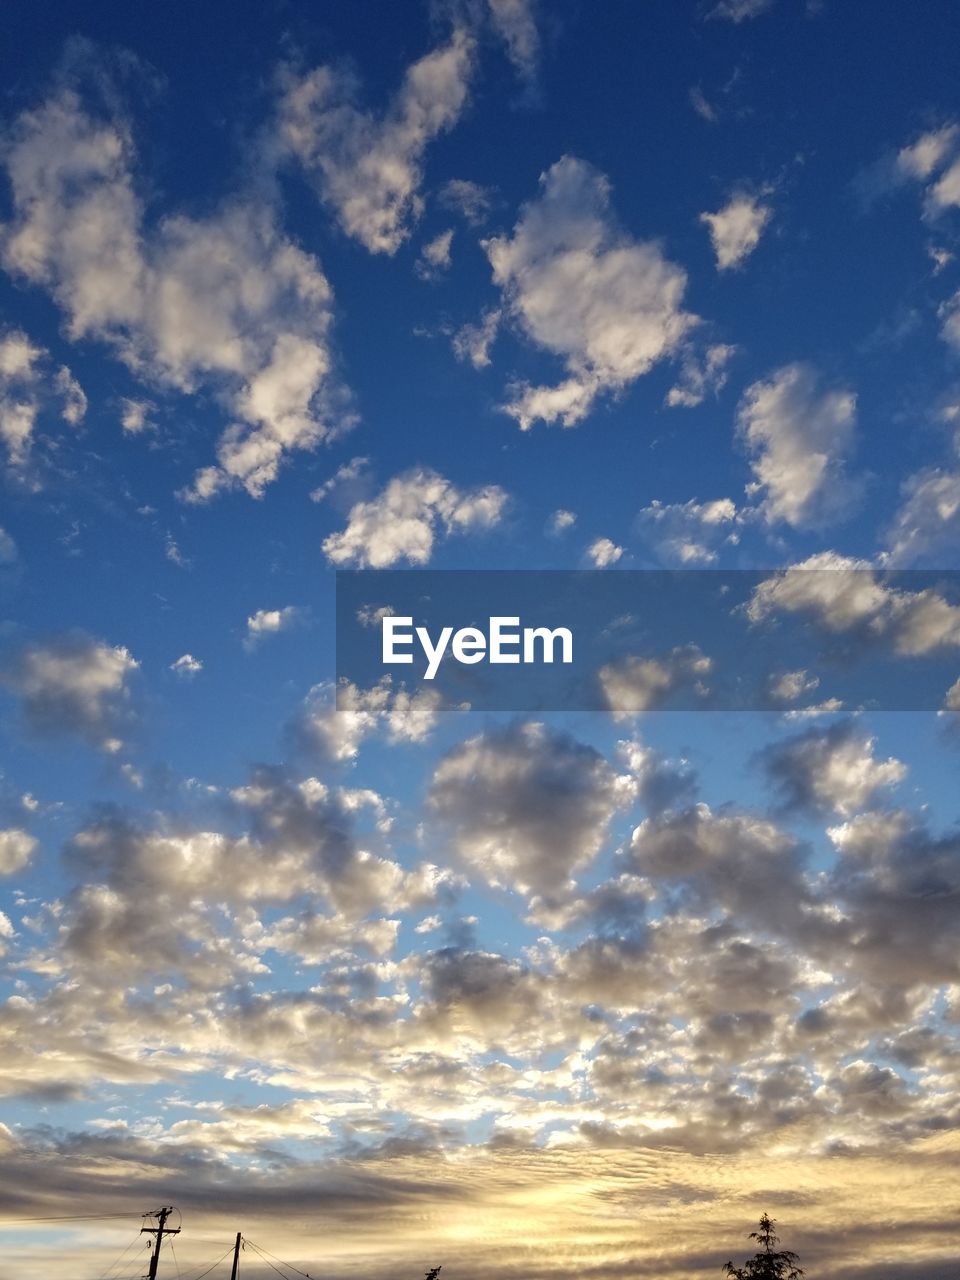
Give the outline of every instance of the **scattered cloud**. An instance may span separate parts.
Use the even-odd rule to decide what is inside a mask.
[[[18,828],[0,829],[0,876],[10,876],[24,869],[30,861],[38,845],[38,841],[25,830]]]
[[[598,538],[588,546],[586,553],[588,558],[597,569],[607,568],[619,561],[623,554],[624,548],[614,543],[608,538]]]
[[[677,349],[697,319],[682,309],[686,272],[669,261],[656,241],[636,241],[617,227],[610,214],[610,183],[587,163],[567,155],[542,175],[540,196],[523,207],[511,236],[494,237],[483,242],[506,310],[521,332],[537,346],[563,359],[569,376],[553,388],[520,384],[505,409],[525,431],[537,421],[573,426],[589,413],[598,395],[623,389]]]
[[[189,653],[184,653],[170,665],[170,670],[184,678],[192,678],[203,670],[203,662]]]
[[[121,427],[126,434],[136,435],[148,429],[152,426],[148,416],[154,411],[156,406],[149,400],[126,398],[121,400]]]
[[[9,465],[15,469],[24,468],[28,462],[38,420],[42,413],[55,408],[60,418],[74,427],[84,418],[87,406],[86,396],[66,365],[52,371],[48,352],[32,342],[22,330],[12,329],[0,334],[0,441],[5,449]]]
[[[606,665],[599,671],[599,680],[606,704],[617,721],[628,720],[659,707],[678,690],[692,690],[699,698],[706,695],[705,679],[713,668],[713,662],[695,645],[677,646],[667,654],[656,657],[642,657],[631,655]]]
[[[381,117],[356,105],[359,88],[351,76],[326,65],[300,76],[288,68],[282,79],[278,126],[280,143],[302,165],[324,204],[332,210],[344,231],[373,253],[393,254],[409,235],[423,208],[422,186],[424,157],[429,142],[455,125],[466,104],[473,63],[474,41],[466,31],[458,28],[447,43],[408,67],[403,84]]]
[[[564,509],[557,509],[550,517],[548,523],[548,531],[554,535],[558,535],[564,532],[575,524],[577,517],[574,512]]]
[[[492,208],[494,198],[492,189],[468,180],[452,179],[443,184],[438,194],[438,201],[443,208],[460,213],[471,227],[478,227],[487,221]]]
[[[738,350],[735,346],[727,344],[711,344],[700,354],[691,349],[684,352],[681,358],[680,376],[677,382],[668,392],[665,402],[668,407],[695,407],[701,404],[708,395],[716,395],[725,387],[729,376],[726,366]]]
[[[76,90],[64,87],[36,109],[24,112],[14,124],[4,158],[13,193],[13,216],[0,238],[4,266],[16,276],[47,289],[63,310],[70,339],[96,338],[108,344],[134,373],[164,387],[188,393],[207,385],[217,392],[236,421],[219,438],[216,464],[202,469],[183,496],[202,502],[221,490],[240,486],[257,498],[275,478],[286,454],[311,449],[350,420],[331,375],[332,292],[317,262],[279,231],[272,208],[251,197],[231,199],[205,220],[172,214],[148,229],[133,178],[134,151],[130,123],[118,115],[102,119],[87,108]],[[80,401],[73,392],[74,414],[81,413]]]
[[[761,495],[761,511],[769,523],[783,522],[799,528],[842,516],[856,491],[843,466],[852,447],[856,415],[856,395],[848,389],[821,390],[816,372],[808,365],[796,363],[782,367],[746,389],[738,409],[738,428],[756,478],[747,493]]]
[[[529,80],[533,78],[537,69],[540,45],[539,33],[536,22],[534,0],[487,0],[491,20],[494,28],[505,44],[510,59],[519,74]]]
[[[828,632],[857,634],[865,645],[888,642],[896,655],[917,656],[960,645],[960,608],[950,604],[932,588],[910,591],[887,585],[878,579],[873,566],[867,562],[828,551],[816,554],[764,580],[755,590],[746,614],[755,623],[781,612],[812,615]]]
[[[451,249],[454,232],[451,228],[441,232],[423,247],[415,265],[416,274],[422,279],[428,281],[436,279],[449,269],[452,261]]]
[[[762,204],[759,197],[743,192],[734,195],[725,206],[715,213],[702,213],[699,220],[708,227],[719,270],[723,271],[738,267],[757,247],[762,233],[772,217],[773,212],[771,206]]]
[[[439,531],[446,535],[491,528],[500,521],[507,499],[506,492],[495,484],[462,491],[438,473],[428,469],[414,469],[392,479],[380,494],[371,500],[359,502],[351,508],[346,528],[327,537],[322,545],[329,562],[339,565],[355,564],[362,567],[383,568],[404,560],[412,564],[429,563]]]
[[[447,826],[455,849],[468,868],[486,882],[523,893],[553,894],[567,890],[573,873],[589,864],[599,853],[614,814],[634,797],[633,783],[627,775],[618,775],[611,765],[592,748],[532,721],[489,731],[466,740],[441,760],[434,772],[429,795],[430,810]]]
[[[113,754],[120,748],[119,736],[130,722],[130,680],[139,665],[127,649],[78,634],[49,642],[25,645],[8,663],[0,675],[0,679],[20,700],[24,720],[31,730],[41,735],[78,734]]]
[[[461,361],[468,360],[475,369],[487,368],[491,363],[490,350],[496,338],[502,319],[502,312],[498,309],[491,309],[484,312],[479,324],[465,324],[456,331],[452,339],[452,346],[457,359]]]
[[[721,0],[707,14],[708,19],[722,19],[738,24],[744,21],[757,17],[772,7],[774,0]]]
[[[342,763],[356,759],[360,746],[365,739],[381,733],[390,744],[423,742],[434,728],[442,706],[442,696],[434,689],[422,688],[411,693],[401,687],[395,688],[388,675],[372,688],[362,689],[345,680],[336,688],[331,684],[318,685],[310,691],[301,713],[292,726],[292,734],[298,745],[324,759]]]
[[[682,504],[665,504],[656,499],[638,514],[638,524],[642,535],[655,549],[658,557],[663,563],[690,566],[715,563],[722,546],[736,546],[739,541],[739,528],[747,516],[730,498],[723,498],[701,503],[693,498]]]
[[[887,550],[883,553],[882,562],[895,568],[933,560],[939,565],[956,550],[960,533],[960,472],[937,468],[927,468],[908,478],[903,487],[901,504],[894,517],[886,536]]]
[[[854,729],[849,723],[840,723],[825,731],[813,730],[771,745],[761,753],[761,761],[770,779],[779,791],[786,807],[834,813],[846,818],[869,807],[877,794],[902,782],[907,774],[906,766],[893,756],[881,761],[874,756],[875,739]]]
[[[248,616],[246,623],[246,634],[244,642],[247,647],[253,647],[264,637],[286,631],[297,625],[302,620],[303,610],[297,606],[290,605],[277,609],[261,609]]]

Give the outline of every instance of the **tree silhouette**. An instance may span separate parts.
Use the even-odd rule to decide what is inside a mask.
[[[764,1212],[760,1218],[759,1230],[750,1233],[749,1238],[757,1241],[762,1247],[761,1251],[746,1261],[742,1267],[735,1267],[729,1260],[721,1269],[736,1280],[801,1280],[804,1274],[803,1269],[797,1266],[798,1255],[791,1251],[778,1251],[775,1247],[781,1242],[774,1232],[775,1222]]]
[[[434,1268],[432,1268],[425,1272],[425,1280],[438,1280],[439,1274],[442,1268],[442,1264]]]

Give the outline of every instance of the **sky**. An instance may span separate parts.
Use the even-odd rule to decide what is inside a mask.
[[[161,1255],[161,1276],[200,1274],[236,1233],[311,1274],[371,1280],[443,1266],[444,1277],[704,1276],[751,1251],[747,1234],[766,1210],[813,1277],[930,1280],[955,1274],[960,1100],[960,832],[956,807],[960,697],[960,226],[960,11],[954,4],[791,0],[424,0],[76,6],[40,0],[6,6],[0,58],[0,1072],[0,1277],[128,1280],[146,1270],[141,1214],[176,1204],[183,1232]],[[748,570],[765,577],[737,617],[748,632],[799,614],[843,650],[882,653],[891,690],[930,656],[949,668],[936,709],[895,711],[839,695],[816,649],[777,673],[764,711],[663,710],[670,691],[706,688],[717,669],[708,641],[628,654],[601,674],[602,710],[518,712],[466,708],[421,683],[336,681],[337,570],[464,570],[491,570]],[[243,1273],[274,1274],[251,1246]]]

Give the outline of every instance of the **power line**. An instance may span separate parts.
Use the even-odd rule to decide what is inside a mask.
[[[74,1215],[31,1217],[6,1219],[4,1222],[0,1222],[0,1230],[9,1225],[15,1226],[22,1223],[68,1222],[128,1218],[142,1218],[143,1215],[128,1212],[126,1213],[102,1214]]]
[[[304,1277],[308,1280],[313,1280],[309,1273],[285,1261],[270,1253],[270,1251],[258,1246],[248,1239],[244,1237],[244,1243],[249,1244],[258,1254],[267,1255],[282,1266]],[[268,1265],[271,1265],[266,1256],[263,1261],[268,1261]]]

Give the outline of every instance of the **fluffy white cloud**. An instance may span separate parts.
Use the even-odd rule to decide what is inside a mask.
[[[499,522],[507,499],[505,491],[494,485],[462,490],[436,472],[428,469],[415,469],[394,478],[376,498],[355,504],[350,511],[346,528],[327,537],[323,544],[324,553],[332,563],[381,568],[406,560],[414,565],[429,562],[439,529],[447,535],[492,527]]]
[[[696,645],[675,647],[670,653],[657,657],[640,657],[631,655],[601,667],[599,680],[606,703],[616,720],[626,720],[657,708],[677,690],[692,690],[700,697],[706,693],[704,679],[712,669],[713,663]]]
[[[155,407],[151,401],[141,399],[124,398],[121,403],[121,425],[124,432],[132,435],[139,434],[150,427],[149,415]]]
[[[23,330],[10,330],[0,334],[0,440],[5,448],[9,464],[15,468],[23,467],[27,462],[39,415],[55,402],[59,402],[59,416],[70,425],[76,426],[84,417],[87,405],[86,396],[67,367],[63,365],[53,373],[49,368],[49,352],[31,342]]]
[[[727,344],[711,344],[701,355],[692,350],[685,351],[681,360],[680,380],[668,391],[665,402],[670,407],[695,407],[703,402],[708,395],[716,395],[723,389],[728,379],[727,365],[737,351],[737,347]]]
[[[928,654],[940,648],[960,645],[960,607],[951,605],[933,589],[912,592],[885,585],[877,579],[870,563],[830,552],[819,553],[761,582],[754,592],[746,613],[756,623],[779,611],[812,615],[829,631],[837,633],[857,633],[865,644],[888,639],[895,653],[908,656]]]
[[[451,249],[454,233],[452,229],[446,229],[424,245],[414,267],[420,279],[433,280],[449,269],[452,260]]]
[[[723,271],[739,266],[755,249],[764,230],[772,217],[772,208],[761,203],[759,197],[744,193],[734,195],[726,205],[715,213],[702,213],[699,220],[708,227],[719,270]]]
[[[621,390],[676,350],[697,319],[681,308],[686,282],[686,272],[665,258],[657,242],[636,241],[618,228],[609,211],[610,184],[605,177],[581,160],[566,155],[542,175],[540,197],[524,206],[511,236],[492,237],[484,243],[507,312],[526,336],[541,348],[563,358],[569,377],[555,387],[520,386],[506,409],[525,430],[538,420],[572,426],[586,415],[600,392]]]
[[[245,643],[249,646],[255,645],[262,637],[288,630],[299,622],[302,616],[302,610],[297,606],[290,605],[277,609],[259,609],[247,618]]]
[[[469,180],[453,179],[446,182],[440,190],[438,197],[440,203],[444,208],[459,212],[471,226],[480,226],[488,218],[493,201],[493,196],[491,190]]]
[[[184,653],[170,665],[170,670],[182,677],[187,678],[197,675],[203,668],[203,662],[188,653]]]
[[[78,733],[114,753],[119,746],[116,735],[129,717],[129,680],[139,665],[127,649],[83,636],[71,636],[58,641],[24,647],[2,674],[3,682],[20,698],[23,714],[29,726],[39,733]]]
[[[895,786],[906,777],[907,767],[893,756],[880,761],[874,757],[875,739],[866,734],[856,732],[847,724],[840,724],[824,732],[815,730],[770,746],[763,752],[763,761],[768,774],[780,790],[787,805],[834,812],[845,818],[869,806],[878,791]]]
[[[936,468],[927,468],[910,477],[903,486],[903,501],[887,534],[887,549],[882,558],[883,563],[893,566],[907,566],[935,556],[938,565],[944,564],[944,556],[955,554],[960,536],[960,472]]]
[[[333,210],[343,230],[363,244],[370,252],[393,254],[408,235],[422,208],[421,188],[425,150],[432,139],[455,125],[466,103],[473,62],[473,40],[465,30],[455,30],[449,42],[408,67],[402,86],[381,119],[354,104],[358,88],[350,76],[324,65],[300,77],[289,71],[284,79],[278,126],[281,142],[302,164],[324,202]]]
[[[856,414],[856,396],[848,389],[821,391],[815,371],[805,364],[790,364],[775,371],[766,379],[753,383],[745,392],[738,410],[738,428],[747,449],[756,480],[748,492],[762,492],[762,511],[769,522],[783,521],[798,528],[840,514],[852,488],[844,472],[844,460],[852,446]]]
[[[442,705],[442,698],[435,690],[424,688],[411,693],[402,688],[394,689],[390,676],[386,676],[372,688],[362,689],[348,681],[343,681],[336,690],[329,684],[315,686],[308,695],[302,712],[293,727],[296,740],[310,751],[317,752],[321,757],[341,762],[355,759],[364,739],[382,731],[390,743],[413,743],[423,741],[433,729]]]
[[[559,535],[573,526],[576,522],[577,517],[575,513],[565,509],[557,509],[550,517],[548,523],[548,528],[551,533],[555,535]]]
[[[0,875],[12,875],[26,867],[37,847],[38,841],[25,830],[17,828],[0,829]]]
[[[738,528],[746,517],[731,499],[723,498],[701,503],[693,499],[681,504],[665,504],[657,500],[641,510],[638,516],[639,527],[655,548],[659,558],[668,564],[687,565],[709,564],[716,561],[719,546],[736,544],[739,540]]]
[[[612,542],[609,538],[601,537],[592,542],[587,548],[586,555],[595,567],[600,569],[609,567],[619,561],[623,554],[624,548]]]
[[[491,19],[495,29],[505,43],[509,57],[520,74],[528,78],[532,77],[536,69],[539,51],[539,35],[534,14],[534,0],[487,0]]]
[[[481,320],[478,324],[464,324],[454,334],[452,340],[453,350],[458,360],[467,360],[477,369],[486,368],[491,364],[490,350],[496,338],[502,318],[501,310],[493,308],[483,313]]]
[[[636,789],[630,777],[617,775],[609,763],[592,748],[536,723],[525,723],[477,735],[458,746],[439,763],[432,777],[429,806],[449,829],[455,846],[465,863],[490,883],[526,892],[555,893],[565,890],[574,871],[588,864],[600,851],[609,823],[618,809],[633,798]]]
[[[95,337],[110,344],[131,370],[161,385],[188,392],[210,383],[236,419],[217,444],[217,464],[203,469],[185,496],[199,501],[224,488],[241,486],[257,497],[274,478],[288,451],[313,448],[348,417],[333,413],[329,334],[333,294],[318,264],[279,231],[271,208],[256,200],[233,200],[204,220],[172,215],[148,229],[132,176],[134,153],[128,125],[119,117],[103,120],[86,109],[77,92],[66,88],[17,120],[4,157],[13,192],[14,216],[2,231],[3,264],[14,274],[48,289],[64,311],[72,339]]]

